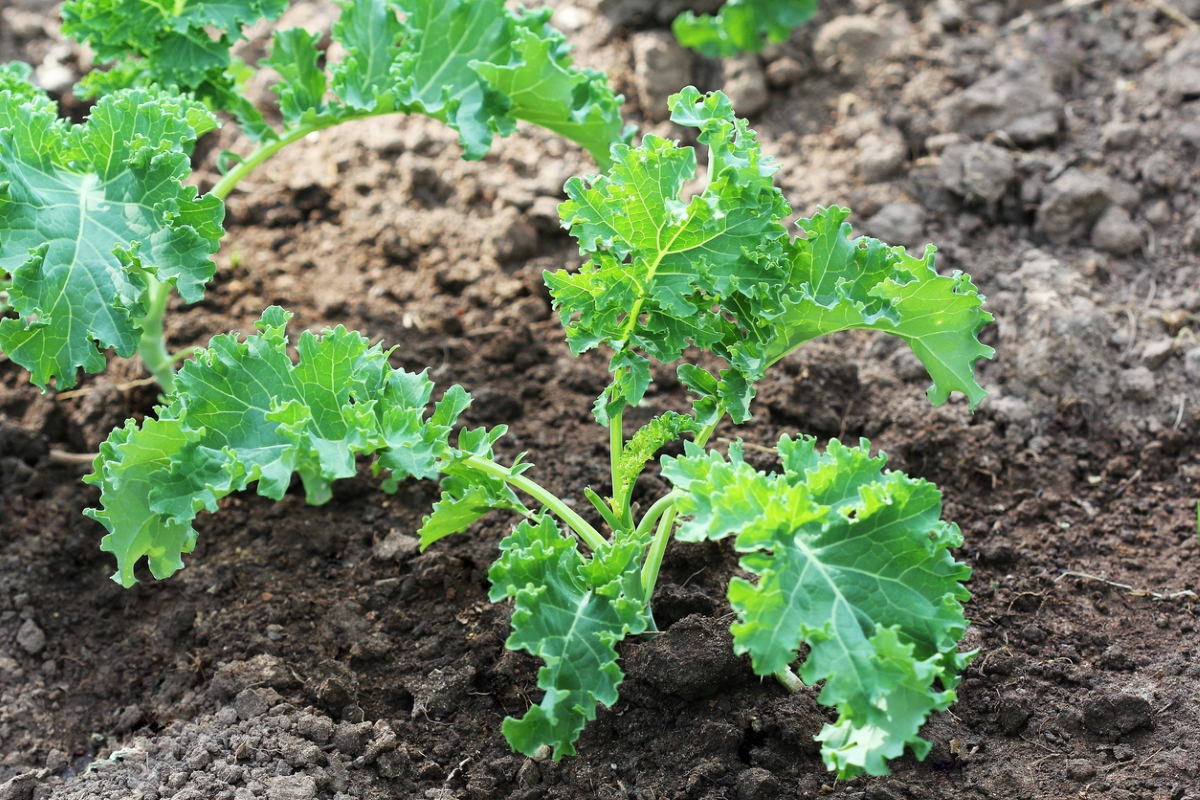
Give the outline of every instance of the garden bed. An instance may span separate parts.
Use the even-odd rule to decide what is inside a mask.
[[[1029,3],[878,4],[827,3],[814,21],[765,55],[770,97],[749,116],[767,151],[782,161],[779,184],[800,215],[836,201],[856,209],[855,225],[898,245],[938,244],[940,269],[971,272],[997,321],[982,337],[999,352],[977,372],[991,395],[972,416],[960,397],[937,409],[923,396],[929,380],[914,359],[883,336],[839,334],[801,349],[761,384],[751,424],[738,430],[755,465],[777,466],[753,445],[772,445],[782,433],[871,440],[899,470],[937,482],[967,541],[958,556],[973,567],[965,649],[979,649],[950,711],[935,714],[922,732],[934,745],[926,760],[897,759],[890,777],[834,781],[812,738],[831,717],[809,690],[791,695],[732,654],[725,587],[739,567],[729,544],[671,544],[654,603],[662,635],[624,641],[622,698],[584,731],[576,758],[537,762],[510,752],[499,725],[538,700],[535,658],[504,650],[511,605],[487,602],[487,570],[512,522],[500,513],[418,554],[412,536],[438,494],[435,484],[410,482],[388,497],[365,469],[322,507],[308,507],[298,486],[279,504],[246,493],[228,498],[220,515],[199,519],[200,543],[177,577],[124,590],[108,579],[114,560],[97,550],[102,528],[81,516],[99,497],[56,452],[91,452],[125,417],[148,415],[156,398],[137,362],[119,361],[75,396],[39,395],[16,365],[0,360],[0,752],[11,798],[639,798],[1200,798],[1200,641],[1197,632],[1200,388],[1197,163],[1200,129],[1200,5],[1109,2],[1064,9]],[[548,133],[522,128],[478,164],[461,161],[455,135],[430,120],[381,118],[326,131],[263,168],[231,198],[217,277],[203,303],[173,310],[168,333],[173,347],[204,343],[217,331],[249,331],[265,306],[278,302],[296,313],[295,329],[344,324],[397,348],[391,363],[470,390],[469,424],[511,424],[500,458],[528,451],[540,481],[584,511],[583,485],[606,490],[609,454],[590,409],[608,379],[603,357],[571,358],[540,276],[581,262],[555,213],[566,178],[595,169],[588,155]],[[649,54],[751,106],[762,66],[689,60],[661,43],[654,2],[553,4],[583,64],[607,70],[641,128],[678,139],[684,130],[645,118],[658,87]],[[14,57],[78,72],[86,59],[55,36],[45,4],[19,0],[0,12],[0,63]],[[690,404],[672,369],[661,369],[635,421]],[[200,142],[197,174],[211,186],[218,152],[245,146],[225,133]],[[652,468],[634,490],[643,507],[668,489]],[[329,8],[302,5],[293,20],[328,30]]]

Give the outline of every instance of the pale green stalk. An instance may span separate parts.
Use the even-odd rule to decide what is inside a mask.
[[[594,527],[550,491],[523,475],[514,475],[511,470],[493,461],[477,456],[470,456],[465,459],[466,464],[501,479],[537,500],[569,526],[596,552],[609,546],[608,542]]]

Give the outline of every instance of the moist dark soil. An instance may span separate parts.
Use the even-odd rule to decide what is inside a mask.
[[[784,433],[871,440],[897,468],[936,482],[966,541],[958,556],[973,567],[965,649],[979,649],[951,708],[925,725],[931,755],[894,761],[892,776],[838,781],[823,768],[813,736],[833,715],[810,690],[789,694],[732,654],[726,585],[739,568],[729,546],[672,544],[654,602],[662,635],[624,641],[622,699],[585,730],[576,758],[538,762],[510,752],[499,725],[540,699],[534,658],[504,650],[511,606],[488,603],[486,572],[512,520],[499,513],[420,554],[411,538],[438,493],[435,484],[410,482],[388,497],[365,470],[322,507],[308,507],[298,487],[279,503],[242,493],[198,521],[200,543],[177,577],[124,590],[108,579],[115,563],[97,549],[103,530],[80,513],[99,498],[53,451],[91,453],[116,424],[151,413],[156,393],[138,362],[117,359],[79,393],[39,396],[22,370],[0,357],[0,794],[3,798],[349,799],[354,798],[866,798],[1200,798],[1200,641],[1197,637],[1200,354],[1192,328],[1199,310],[1196,148],[1200,142],[1200,6],[1193,2],[831,2],[787,43],[725,65],[672,50],[663,32],[678,3],[579,1],[553,3],[584,64],[604,69],[629,99],[625,114],[645,130],[681,137],[656,111],[672,68],[706,88],[726,87],[781,163],[780,183],[799,215],[836,202],[854,207],[856,225],[899,244],[937,243],[941,268],[970,271],[998,320],[983,335],[999,354],[978,372],[991,397],[972,415],[960,399],[934,409],[923,395],[929,380],[906,349],[873,335],[836,335],[793,354],[762,385],[750,425],[717,433],[747,440],[750,460],[772,468],[768,448]],[[510,424],[501,458],[528,451],[538,479],[584,511],[583,486],[605,493],[608,450],[589,408],[607,380],[603,354],[571,358],[540,275],[581,261],[553,212],[566,177],[595,170],[588,157],[554,136],[524,127],[479,163],[461,162],[454,134],[425,119],[387,119],[327,132],[270,162],[232,197],[217,277],[203,303],[171,310],[171,346],[202,344],[219,331],[247,331],[269,303],[295,311],[294,330],[342,323],[398,347],[392,362],[474,394],[468,424]],[[88,53],[60,39],[46,3],[18,0],[0,8],[0,57],[30,60],[47,86],[90,68]],[[690,403],[670,368],[655,368],[656,384],[630,424]],[[199,144],[197,180],[211,186],[218,152],[247,147],[229,128]],[[328,31],[329,6],[297,4],[290,22]],[[652,468],[637,484],[635,500],[649,504],[667,488]]]

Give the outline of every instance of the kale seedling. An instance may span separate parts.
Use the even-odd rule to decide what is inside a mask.
[[[779,440],[780,472],[767,474],[744,462],[739,444],[722,454],[705,448],[723,418],[747,422],[755,384],[773,364],[810,339],[848,329],[882,330],[906,341],[934,378],[928,397],[938,405],[958,390],[975,406],[984,396],[972,373],[976,362],[993,354],[976,336],[991,318],[967,275],[938,275],[932,245],[919,257],[872,239],[851,237],[846,208],[830,207],[798,223],[805,235],[792,239],[781,222],[792,212],[772,178],[777,168],[725,97],[688,88],[670,100],[674,122],[696,129],[709,154],[706,187],[690,199],[682,191],[698,168],[695,150],[648,134],[639,147],[615,144],[607,174],[571,179],[560,215],[588,260],[579,271],[545,275],[573,352],[609,348],[612,381],[595,405],[595,417],[609,432],[612,471],[609,497],[583,489],[603,520],[602,531],[530,476],[530,463],[501,464],[492,449],[506,428],[454,430],[471,398],[455,385],[430,409],[434,386],[426,376],[393,369],[384,351],[344,328],[301,334],[296,363],[287,356],[286,311],[269,308],[253,336],[222,335],[181,370],[169,402],[141,425],[131,421],[104,444],[91,481],[102,488],[102,509],[88,512],[111,531],[101,545],[118,559],[117,581],[130,586],[141,557],[157,579],[173,574],[196,543],[192,522],[201,510],[218,511],[220,498],[256,483],[258,493],[278,500],[298,473],[313,504],[329,499],[331,481],[356,474],[356,456],[368,456],[388,491],[407,478],[441,478],[443,493],[419,532],[425,548],[499,508],[522,515],[490,571],[492,600],[515,602],[508,648],[528,650],[546,663],[537,676],[544,698],[521,717],[505,719],[502,730],[513,747],[527,755],[552,746],[556,757],[568,755],[599,703],[614,704],[622,677],[614,643],[655,628],[650,604],[668,541],[732,538],[754,580],[733,579],[728,594],[739,620],[731,627],[737,652],[750,654],[756,672],[799,686],[791,667],[803,642],[811,649],[799,671],[805,683],[825,682],[819,700],[838,709],[839,720],[819,733],[826,764],[841,775],[879,774],[908,746],[920,758],[930,750],[917,731],[930,712],[950,706],[961,670],[974,654],[958,653],[969,569],[948,552],[962,542],[958,527],[941,520],[940,492],[928,482],[884,469],[886,456],[832,439],[822,453],[809,435]],[[689,346],[708,351],[727,363],[716,375],[686,361],[677,368],[681,382],[696,396],[690,412],[667,412],[626,437],[623,415],[641,402],[651,381],[650,359],[678,363]],[[685,455],[660,461],[673,490],[642,510],[629,500],[635,480],[663,443],[686,436]]]
[[[345,0],[331,36],[345,58],[325,65],[315,36],[302,29],[276,31],[272,53],[261,65],[276,70],[282,128],[274,128],[238,91],[248,69],[232,61],[230,49],[245,24],[283,13],[284,0],[154,3],[137,0],[75,0],[64,5],[65,30],[117,64],[84,80],[84,93],[101,96],[86,123],[72,126],[57,118],[56,105],[30,83],[27,65],[0,65],[0,313],[10,308],[18,315],[0,320],[0,350],[28,370],[39,387],[71,388],[80,369],[97,373],[106,366],[105,348],[127,358],[137,352],[164,390],[173,388],[175,363],[191,353],[170,354],[164,344],[163,319],[173,288],[190,304],[200,300],[216,269],[211,259],[223,237],[224,200],[251,171],[294,141],[343,122],[392,113],[425,114],[458,130],[466,159],[481,159],[497,134],[508,136],[523,119],[584,145],[606,169],[610,145],[633,136],[620,120],[620,103],[600,72],[572,68],[565,39],[548,25],[550,10],[510,12],[500,0]],[[218,125],[214,112],[231,112],[257,147],[243,159],[223,153],[224,177],[205,195],[183,184],[195,140]]]

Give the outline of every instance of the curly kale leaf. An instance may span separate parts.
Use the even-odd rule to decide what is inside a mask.
[[[181,555],[191,551],[197,538],[192,522],[200,510],[216,512],[219,499],[256,481],[259,495],[282,499],[294,473],[301,477],[310,503],[320,504],[330,499],[332,481],[356,475],[355,455],[376,455],[378,469],[390,470],[389,481],[436,476],[442,458],[452,453],[448,440],[458,415],[470,401],[465,392],[456,386],[425,416],[433,385],[423,374],[414,375],[389,367],[386,351],[340,326],[318,336],[305,331],[295,345],[300,359],[294,364],[287,354],[289,313],[272,306],[257,325],[260,332],[240,341],[235,334],[221,335],[181,369],[169,404],[139,427],[132,419],[102,445],[90,482],[102,487],[102,509],[87,512],[109,530],[101,548],[116,555],[119,569],[113,578],[127,586],[133,585],[135,563],[146,556],[153,576],[165,579],[183,566]]]
[[[670,99],[674,122],[700,129],[699,141],[710,148],[707,187],[689,200],[683,197],[684,184],[696,175],[695,151],[649,134],[638,149],[620,145],[613,148],[616,164],[608,175],[571,179],[565,187],[570,198],[560,209],[561,216],[589,260],[578,273],[547,273],[546,280],[576,355],[603,343],[616,351],[617,379],[607,392],[606,406],[609,415],[642,399],[620,385],[625,362],[642,360],[638,351],[665,362],[675,361],[692,344],[734,359],[744,339],[741,325],[759,326],[760,319],[739,312],[767,307],[787,276],[782,259],[786,233],[781,221],[791,210],[771,179],[778,167],[772,159],[763,157],[756,137],[743,120],[736,119],[728,99],[720,93],[703,96],[691,86]]]
[[[735,535],[742,567],[757,576],[756,583],[734,578],[728,595],[740,621],[732,626],[736,651],[750,653],[757,673],[771,675],[792,663],[802,641],[812,648],[800,672],[806,683],[825,682],[818,701],[838,708],[840,717],[818,735],[826,765],[847,777],[858,773],[887,774],[886,760],[900,756],[907,744],[920,759],[931,747],[917,733],[929,713],[951,705],[959,673],[973,655],[956,652],[966,626],[961,603],[970,597],[962,584],[970,577],[970,568],[954,560],[948,550],[963,542],[957,526],[941,521],[941,495],[933,484],[883,469],[887,457],[870,455],[868,441],[850,448],[833,439],[824,453],[818,453],[810,436],[794,441],[785,436],[778,445],[785,472],[767,475],[745,463],[737,446],[730,449],[729,460],[691,446],[684,458],[664,458],[664,475],[686,494],[678,508],[686,517],[678,536],[691,540]]]
[[[851,226],[844,221],[851,211],[834,206],[798,223],[807,236],[792,243],[790,285],[799,287],[776,322],[779,334],[767,352],[772,363],[809,340],[832,332],[850,329],[882,330],[906,341],[935,381],[927,395],[936,406],[945,402],[953,390],[965,393],[972,409],[987,395],[973,377],[976,361],[994,356],[994,349],[979,343],[978,334],[994,317],[982,309],[982,300],[968,276],[958,271],[949,277],[939,275],[934,266],[934,248],[928,245],[921,259],[909,255],[905,250],[865,237],[850,240]]]
[[[806,22],[816,13],[817,0],[728,0],[715,16],[707,15],[697,16],[689,10],[677,17],[673,24],[673,30],[680,44],[710,57],[733,56],[743,52],[756,53],[763,51],[766,44],[785,41],[793,29]]]
[[[538,674],[538,685],[546,695],[520,719],[506,717],[502,730],[513,748],[531,757],[542,745],[553,746],[555,759],[576,753],[574,743],[588,721],[595,719],[597,702],[610,706],[618,700],[618,688],[623,679],[614,645],[628,634],[645,632],[649,623],[640,577],[640,563],[646,544],[628,538],[587,558],[581,555],[574,540],[561,534],[551,516],[543,515],[532,521],[524,521],[500,544],[501,556],[489,570],[492,602],[515,597],[511,634],[505,644],[511,650],[524,650],[545,660]]]
[[[701,397],[696,410],[702,419],[724,408],[737,423],[748,419],[754,384],[771,364],[813,337],[851,328],[882,330],[907,340],[936,381],[929,397],[943,403],[952,390],[964,392],[974,407],[984,395],[973,376],[974,363],[993,354],[976,336],[992,316],[982,310],[982,299],[966,276],[939,277],[929,248],[920,260],[870,238],[850,239],[845,210],[833,207],[798,223],[807,237],[790,240],[782,223],[792,210],[772,181],[777,165],[762,154],[756,137],[720,92],[704,96],[690,87],[669,100],[675,123],[700,129],[699,142],[710,147],[707,182],[697,195],[685,197],[684,186],[696,173],[695,151],[648,134],[640,147],[614,146],[616,164],[609,174],[570,180],[560,214],[588,260],[578,272],[546,274],[546,280],[576,355],[603,344],[615,351],[610,367],[615,378],[597,403],[596,416],[603,423],[626,406],[640,403],[649,381],[649,358],[676,362],[689,345],[708,349],[731,365],[716,377],[688,364],[681,367],[680,379]]]
[[[20,318],[0,320],[0,349],[32,373],[33,382],[44,389],[54,379],[60,389],[74,386],[80,366],[90,373],[103,369],[106,361],[97,348],[111,348],[128,357],[137,349],[149,277],[173,284],[187,302],[198,302],[215,269],[211,258],[223,233],[224,208],[220,200],[181,183],[190,172],[189,153],[198,136],[216,127],[216,121],[201,104],[175,95],[132,89],[101,99],[83,125],[70,125],[57,117],[55,104],[25,82],[19,69],[9,68],[0,77],[0,277],[10,274],[9,302]]]
[[[62,6],[63,32],[79,41],[89,44],[102,62],[119,61],[115,68],[126,85],[153,84],[194,91],[208,84],[215,89],[229,83],[224,75],[230,64],[230,47],[243,36],[242,29],[264,18],[273,20],[287,10],[287,0],[111,0],[72,0]],[[97,83],[96,88],[105,88],[103,83]]]

